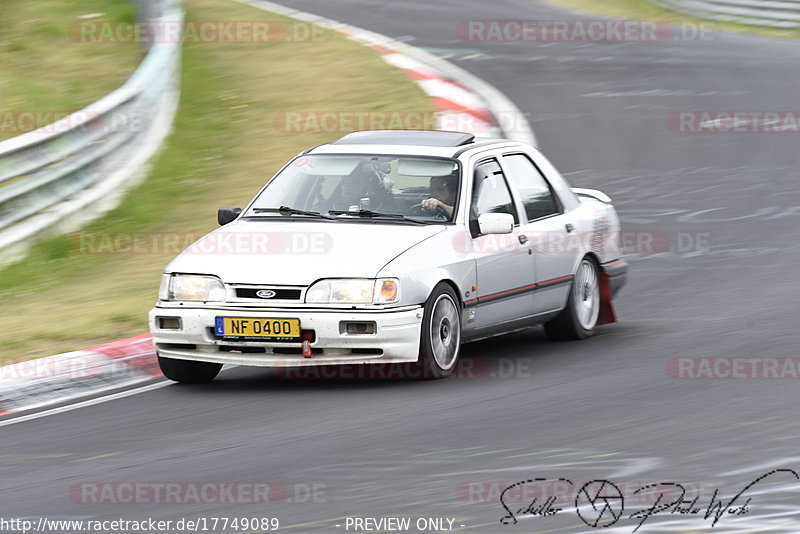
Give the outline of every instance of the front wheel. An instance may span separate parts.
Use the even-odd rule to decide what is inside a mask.
[[[572,340],[583,339],[592,335],[595,331],[599,315],[600,305],[599,279],[596,263],[585,257],[581,262],[577,270],[565,309],[556,317],[544,325],[545,331],[548,337],[553,340]]]
[[[194,384],[211,382],[215,378],[222,368],[222,364],[167,358],[157,357],[161,371],[168,379],[182,383],[190,383]]]
[[[425,378],[443,378],[451,375],[456,367],[460,351],[461,339],[461,313],[456,294],[450,285],[442,282],[435,287],[425,305],[424,310],[421,335],[419,360],[422,365]]]

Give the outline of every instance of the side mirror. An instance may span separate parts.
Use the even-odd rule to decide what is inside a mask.
[[[218,209],[217,219],[220,226],[226,225],[236,219],[240,214],[243,208],[237,207],[222,207]]]
[[[508,234],[513,232],[514,224],[514,219],[513,215],[505,213],[484,213],[478,217],[478,227],[481,235],[494,234]]]

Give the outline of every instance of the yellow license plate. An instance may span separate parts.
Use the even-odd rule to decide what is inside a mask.
[[[235,339],[269,339],[282,341],[299,340],[301,336],[300,319],[254,318],[244,318],[216,317],[215,326],[215,333],[226,338]]]

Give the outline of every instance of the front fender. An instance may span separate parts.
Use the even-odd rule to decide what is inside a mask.
[[[465,229],[454,225],[444,232],[415,245],[392,260],[379,271],[377,277],[395,277],[401,280],[401,302],[397,305],[415,305],[424,303],[435,286],[442,281],[447,281],[453,285],[462,302],[470,298],[472,291],[472,286],[477,284],[476,263],[471,253],[459,246],[459,239],[463,240]]]

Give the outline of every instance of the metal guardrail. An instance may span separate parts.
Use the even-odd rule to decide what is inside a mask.
[[[0,264],[16,260],[24,254],[33,238],[71,231],[112,208],[119,202],[123,192],[143,177],[146,164],[169,132],[178,103],[180,75],[181,39],[174,39],[169,42],[152,42],[142,63],[122,87],[83,109],[55,123],[4,141],[0,143]],[[164,5],[160,0],[155,0],[157,10],[147,12],[161,14],[149,22],[182,26],[184,12],[175,4]]]
[[[651,2],[671,10],[713,20],[779,28],[791,29],[800,28],[800,0],[650,0]]]

